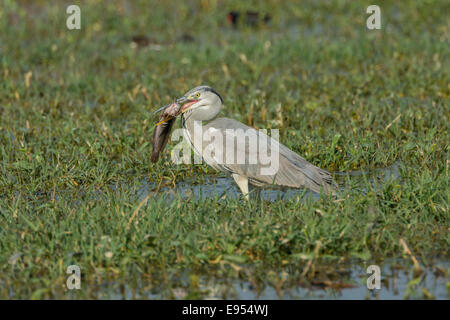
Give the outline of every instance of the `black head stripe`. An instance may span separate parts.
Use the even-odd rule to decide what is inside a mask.
[[[212,88],[210,87],[208,87],[203,90],[208,91],[215,93],[220,99],[222,104],[223,102],[223,100],[220,94]]]
[[[223,102],[223,100],[219,93],[212,88],[211,87],[204,85],[206,86],[199,86],[188,91],[185,95],[188,96],[194,93],[195,92],[200,91],[207,91],[212,92],[218,96],[220,99],[222,104]]]

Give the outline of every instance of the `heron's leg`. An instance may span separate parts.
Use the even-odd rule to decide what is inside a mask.
[[[246,200],[249,200],[248,180],[246,177],[238,174],[232,174],[233,177],[235,181],[239,187],[244,196]]]

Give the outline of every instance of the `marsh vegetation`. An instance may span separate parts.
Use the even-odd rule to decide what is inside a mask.
[[[449,44],[448,1],[381,1],[382,30],[366,30],[366,4],[358,1],[277,1],[255,2],[187,1],[150,4],[146,1],[81,1],[82,30],[67,30],[65,7],[60,1],[4,1],[0,4],[0,298],[46,298],[133,297],[132,292],[144,291],[140,297],[203,298],[214,295],[207,279],[226,284],[247,283],[253,288],[271,288],[276,294],[269,297],[290,297],[282,292],[317,285],[335,290],[365,286],[365,281],[348,275],[354,265],[363,272],[368,265],[402,265],[407,283],[399,296],[414,298],[444,297],[448,294],[449,196],[448,156],[449,140]],[[246,202],[236,195],[221,199],[210,187],[206,197],[183,195],[180,191],[229,181],[205,165],[171,165],[170,158],[171,143],[155,165],[151,160],[151,141],[156,120],[150,113],[200,83],[214,87],[224,97],[223,115],[257,128],[280,129],[280,141],[312,163],[331,172],[368,172],[364,174],[337,177],[344,184],[341,199],[310,197],[301,192],[284,197]],[[252,9],[271,16],[267,23],[231,26],[226,18],[227,11]],[[82,290],[68,292],[66,267],[75,264],[82,268]],[[396,174],[387,179],[375,179],[372,173],[379,168],[389,168],[396,164]],[[438,294],[422,282],[430,271],[438,280]],[[219,297],[234,297],[224,289]]]

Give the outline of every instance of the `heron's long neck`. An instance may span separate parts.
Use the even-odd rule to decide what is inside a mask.
[[[193,118],[193,117],[182,115],[181,121],[182,125],[182,126],[185,130],[184,135],[185,138],[188,142],[196,155],[200,157],[200,160],[202,157],[203,144],[202,139],[202,131],[194,129],[195,123],[200,124],[204,121],[200,121]],[[195,138],[195,134],[199,134],[199,137]]]
[[[214,104],[204,105],[202,110],[192,110],[182,114],[182,125],[188,132],[192,139],[195,132],[198,131],[198,127],[205,125],[217,117],[219,113],[221,108],[221,104],[215,103]]]
[[[186,115],[182,115],[182,127],[188,131],[191,136],[193,135],[194,129],[194,122],[199,120],[195,120],[191,115],[185,116]],[[200,124],[202,124],[202,121],[200,121]]]
[[[197,119],[191,115],[189,114],[187,115],[183,114],[181,119],[182,127],[187,130],[192,137],[193,137],[194,131],[194,123],[197,127],[199,125],[204,126],[208,124],[211,121],[215,119],[215,116],[213,119],[207,120],[201,120]]]

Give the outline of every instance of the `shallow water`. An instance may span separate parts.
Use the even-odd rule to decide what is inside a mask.
[[[190,199],[198,201],[204,200],[209,198],[218,199],[237,199],[243,196],[242,194],[232,177],[225,177],[207,176],[201,184],[193,179],[182,181],[177,183],[175,188],[163,187],[158,194],[158,196],[166,198],[168,200],[173,200],[177,197],[181,197],[183,199]],[[293,198],[297,196],[303,198],[305,197],[316,198],[320,196],[308,190],[294,189],[288,189],[284,190],[276,189],[265,189],[261,191],[259,196],[263,199],[269,201],[284,200]],[[141,188],[138,193],[140,197],[146,196],[153,185],[144,181]],[[250,195],[253,199],[258,196],[256,188],[250,188]]]
[[[162,197],[170,201],[178,197],[200,201],[210,198],[225,199],[236,199],[242,197],[241,192],[232,177],[226,177],[210,175],[203,177],[201,184],[198,180],[192,179],[187,179],[176,183],[176,187],[164,187],[155,193],[156,185],[145,180],[141,182],[141,186],[138,191],[138,195],[141,199],[151,193],[155,196]],[[333,174],[335,179],[339,185],[340,190],[344,192],[346,188],[358,188],[362,192],[366,192],[368,185],[376,190],[382,183],[386,183],[391,180],[396,180],[400,178],[400,169],[402,165],[402,161],[398,161],[388,167],[346,172],[338,172]],[[297,198],[304,200],[309,199],[315,200],[319,199],[319,194],[303,189],[293,189],[289,188],[281,189],[271,188],[259,190],[250,186],[250,196],[253,198],[260,198],[267,201],[286,200]]]
[[[149,284],[140,283],[137,287],[126,284],[111,283],[95,288],[95,298],[115,299],[183,299],[187,298],[214,299],[246,299],[250,300],[267,299],[349,299],[353,300],[368,299],[422,299],[426,298],[437,299],[449,299],[450,295],[448,287],[448,269],[450,265],[448,261],[437,262],[435,266],[426,268],[422,274],[414,275],[412,266],[404,261],[396,260],[391,260],[380,265],[381,273],[381,288],[371,290],[367,289],[367,278],[371,275],[366,273],[368,264],[353,264],[337,273],[341,276],[319,280],[315,279],[308,281],[301,277],[295,277],[295,281],[272,283],[265,282],[255,283],[248,280],[233,280],[204,276],[200,276],[198,288],[194,288],[190,286],[189,274],[185,274],[180,277],[175,277],[159,287],[155,287]],[[286,278],[290,275],[288,270],[282,273]],[[192,292],[196,293],[192,297]]]
[[[129,191],[136,194],[138,202],[148,196],[170,202],[180,198],[184,200],[202,201],[208,199],[217,199],[218,201],[226,199],[237,199],[242,198],[242,194],[232,177],[220,175],[205,175],[199,178],[189,178],[175,183],[175,187],[165,186],[159,189],[157,183],[151,182],[147,179],[141,180],[136,183],[126,183],[110,184],[106,187],[112,192]],[[387,167],[347,172],[336,172],[332,174],[342,193],[348,190],[357,190],[364,194],[370,188],[378,191],[386,183],[393,180],[401,181],[401,171],[403,164],[400,160]],[[320,195],[307,189],[275,188],[260,189],[249,185],[250,198],[273,202],[279,200],[287,200],[298,199],[302,201],[314,201],[319,199]],[[33,198],[52,199],[63,199],[77,205],[83,197],[98,200],[105,196],[106,188],[99,188],[88,190],[81,188],[74,190],[63,190],[38,191],[33,194]],[[12,175],[9,179],[17,179]]]
[[[420,283],[414,288],[409,288],[408,283],[414,278],[411,271],[405,270],[399,270],[387,265],[381,266],[381,289],[368,290],[366,282],[369,276],[363,267],[354,265],[349,270],[351,279],[349,283],[353,283],[355,287],[343,288],[339,289],[327,287],[322,285],[309,285],[301,287],[300,286],[286,289],[279,296],[274,288],[267,288],[260,294],[254,292],[244,285],[235,284],[236,292],[240,299],[353,299],[384,299],[424,298],[423,289],[426,289],[435,299],[447,299],[450,297],[449,292],[446,288],[446,279],[443,277],[437,277],[431,270],[427,270],[424,274],[420,276]]]

